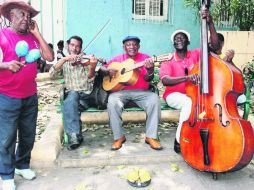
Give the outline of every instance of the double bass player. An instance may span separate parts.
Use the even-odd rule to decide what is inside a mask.
[[[195,84],[198,83],[199,79],[198,75],[188,75],[188,71],[192,69],[195,64],[199,63],[201,50],[200,49],[188,50],[188,46],[190,43],[190,35],[187,31],[183,30],[176,30],[171,36],[171,40],[175,49],[174,56],[171,60],[163,62],[159,74],[163,84],[166,87],[164,92],[163,97],[168,105],[173,108],[180,110],[179,122],[176,133],[176,137],[174,143],[174,151],[177,153],[181,153],[179,141],[182,124],[190,116],[192,103],[190,98],[185,94],[185,87],[186,81],[190,81]],[[219,48],[218,38],[210,12],[208,9],[205,9],[201,12],[202,18],[206,18],[209,28],[211,39],[211,46],[215,49]]]

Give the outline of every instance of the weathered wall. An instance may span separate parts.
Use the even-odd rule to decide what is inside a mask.
[[[87,53],[91,53],[108,59],[118,54],[123,53],[122,44],[122,39],[128,35],[138,35],[141,39],[141,47],[140,51],[153,55],[157,55],[168,52],[173,50],[172,44],[169,38],[173,31],[180,28],[187,30],[191,33],[192,42],[190,48],[199,47],[199,27],[195,20],[194,16],[190,10],[185,8],[182,0],[172,0],[169,8],[171,12],[172,18],[170,22],[158,23],[144,23],[132,20],[132,0],[73,0],[71,1],[67,1],[67,12],[66,21],[67,37],[74,35],[79,35],[84,39],[84,47],[111,17],[111,22],[103,32],[86,51]]]

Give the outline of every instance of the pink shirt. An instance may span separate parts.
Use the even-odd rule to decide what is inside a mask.
[[[134,85],[130,86],[126,86],[122,89],[126,90],[143,89],[147,90],[149,87],[149,82],[145,81],[144,79],[144,75],[146,75],[147,71],[145,67],[143,66],[139,68],[139,76],[137,81]],[[107,66],[111,64],[113,62],[119,62],[119,64],[120,64],[127,59],[129,59],[128,55],[127,54],[124,54],[117,56],[113,58],[108,62]],[[141,62],[150,57],[150,56],[147,55],[142,53],[138,53],[135,59],[134,58],[135,63]]]
[[[199,63],[200,57],[200,49],[193,49],[195,50],[191,50],[187,51],[187,56],[183,60],[179,58],[177,54],[175,52],[173,57],[170,61],[166,61],[161,64],[159,75],[162,81],[162,79],[167,76],[174,77],[185,76],[185,69],[187,68],[189,72],[193,67],[195,63],[196,64]],[[172,86],[166,86],[164,94],[163,93],[163,98],[166,99],[166,98],[170,93],[175,92],[186,93],[185,88],[185,82]]]
[[[0,93],[10,97],[19,98],[25,98],[34,95],[37,91],[36,81],[35,80],[37,72],[37,67],[36,62],[27,64],[17,72],[15,73],[9,70],[0,70]],[[0,61],[4,62],[8,62],[12,60],[18,60],[18,57],[15,52],[15,47],[17,43],[22,40],[26,41],[29,46],[29,50],[34,49],[39,49],[39,44],[36,38],[32,34],[20,35],[12,31],[8,28],[0,30],[0,47],[2,51],[3,55],[3,60]],[[25,60],[22,56],[21,61]]]

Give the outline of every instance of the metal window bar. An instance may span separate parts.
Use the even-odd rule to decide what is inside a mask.
[[[151,0],[149,3],[149,16],[162,16],[164,15],[160,15],[160,7],[161,9],[160,3],[163,3],[163,0]]]
[[[145,14],[146,12],[146,4],[145,0],[134,0],[135,4],[134,2],[135,11],[134,14],[139,15],[147,15]]]
[[[169,22],[170,18],[171,18],[168,13],[168,11],[169,9],[171,13],[171,8],[172,4],[170,0],[133,0],[133,6],[132,10],[133,14],[133,19],[134,21],[149,22],[159,23],[164,22]]]

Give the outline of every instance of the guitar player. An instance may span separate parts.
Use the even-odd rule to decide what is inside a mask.
[[[156,150],[161,150],[162,146],[157,138],[158,136],[158,126],[160,119],[161,110],[159,98],[157,94],[149,90],[149,81],[153,80],[154,74],[154,66],[153,62],[147,60],[150,56],[139,52],[140,44],[140,39],[135,36],[128,36],[122,40],[124,52],[126,53],[117,56],[113,58],[107,63],[105,67],[101,67],[102,72],[107,76],[114,78],[117,74],[118,70],[113,68],[109,68],[111,63],[124,64],[124,61],[131,59],[136,63],[144,61],[144,66],[137,68],[138,72],[138,77],[136,82],[132,85],[125,86],[119,90],[113,92],[109,95],[107,109],[110,120],[110,126],[113,132],[114,140],[112,145],[111,150],[117,150],[121,148],[123,144],[126,140],[122,126],[123,122],[121,116],[124,106],[130,102],[132,102],[144,109],[147,115],[146,128],[146,135],[145,142],[150,145],[150,147]]]

